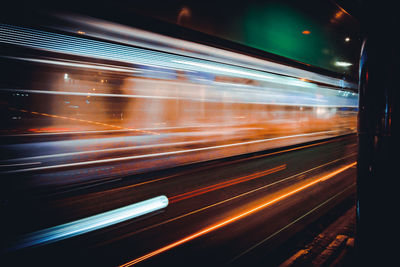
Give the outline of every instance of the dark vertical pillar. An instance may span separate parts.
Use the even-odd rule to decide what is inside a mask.
[[[358,263],[367,266],[390,266],[395,262],[400,262],[400,241],[399,237],[400,219],[400,155],[397,149],[398,130],[398,112],[400,83],[399,54],[398,25],[395,23],[397,19],[389,9],[377,7],[375,2],[374,6],[369,6],[362,21],[366,38],[362,50],[360,64],[358,133],[359,139],[358,171],[357,184],[358,188],[356,249]]]

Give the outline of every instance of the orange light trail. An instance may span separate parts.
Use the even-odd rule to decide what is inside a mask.
[[[146,133],[156,135],[161,135],[158,133],[149,131],[141,130],[130,128],[123,127],[94,121],[80,119],[50,114],[33,111],[24,110],[22,109],[17,109],[9,107],[11,108],[8,109],[15,110],[16,110],[27,113],[31,113],[37,115],[41,115],[43,116],[57,118],[70,120],[82,122],[93,124],[110,127],[125,130],[135,131],[137,132]]]
[[[156,255],[160,254],[168,250],[176,247],[215,230],[248,216],[265,208],[275,203],[292,195],[316,184],[320,182],[325,181],[346,170],[356,165],[358,162],[354,162],[341,168],[311,182],[297,188],[287,193],[281,195],[254,208],[215,224],[175,242],[161,248],[138,258],[128,262],[119,267],[126,267],[134,265]]]
[[[325,141],[313,144],[303,146],[284,150],[279,151],[261,155],[254,156],[249,158],[244,158],[232,161],[227,162],[223,162],[212,166],[206,166],[196,169],[187,171],[180,173],[167,176],[135,184],[109,190],[101,192],[101,193],[108,192],[106,193],[124,190],[131,188],[140,186],[151,183],[168,179],[184,174],[185,175],[198,171],[208,169],[211,167],[219,167],[231,164],[235,164],[240,162],[254,159],[259,158],[267,157],[272,155],[281,154],[288,152],[302,149],[310,147],[322,145],[328,143],[334,142],[337,140],[332,140],[328,141]],[[98,193],[93,193],[96,194],[100,194]]]
[[[169,198],[169,202],[170,204],[174,203],[190,198],[207,193],[213,191],[230,186],[244,182],[262,177],[271,174],[285,169],[286,168],[286,164],[284,164],[268,170],[267,170],[240,177],[235,179],[226,181],[216,184],[185,193],[171,197]]]

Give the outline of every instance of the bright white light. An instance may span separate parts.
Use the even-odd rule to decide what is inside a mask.
[[[131,44],[136,47],[123,46],[100,41],[52,33],[10,25],[0,24],[1,43],[7,43],[37,49],[73,55],[81,55],[87,57],[107,59],[114,61],[132,63],[140,65],[155,65],[159,67],[174,69],[178,68],[172,58],[183,60],[188,55],[192,58],[201,58],[219,62],[219,65],[213,65],[209,70],[236,74],[264,80],[275,78],[274,82],[283,79],[271,73],[286,75],[292,77],[303,77],[311,81],[318,81],[338,87],[339,79],[326,76],[276,63],[205,46],[177,39],[169,38],[126,27],[122,29],[120,25],[116,25],[102,21],[93,21],[86,18],[74,19],[64,18],[84,27],[88,24],[94,29],[100,30],[100,35],[94,31],[89,34],[102,38]],[[356,83],[345,82],[346,87],[357,89]],[[123,40],[118,37],[109,38],[117,33],[123,33]],[[138,41],[128,41],[128,39],[142,40],[146,39],[150,42]],[[184,66],[185,71],[192,71],[192,67]],[[227,64],[231,67],[222,67],[222,64]],[[130,33],[132,38],[126,38]],[[68,43],[74,43],[74,45],[65,45]],[[77,29],[72,29],[75,34]]]
[[[348,38],[347,36],[345,39],[345,42],[349,42],[350,40],[349,36]]]
[[[322,116],[326,114],[327,113],[327,109],[323,107],[317,107],[316,110],[317,116]]]
[[[26,236],[22,239],[18,241],[16,245],[10,249],[17,249],[34,246],[35,245],[50,243],[69,238],[119,223],[163,208],[167,207],[168,203],[168,198],[162,195],[124,207],[99,214],[79,220],[31,233]]]
[[[249,71],[244,71],[236,69],[225,67],[216,66],[208,64],[201,63],[188,61],[174,60],[173,61],[173,62],[199,67],[211,70],[213,70],[235,74],[243,75],[249,77],[263,79],[272,79],[274,78],[268,75],[264,75],[256,73],[253,73]]]
[[[347,67],[353,65],[352,63],[340,61],[338,61],[334,63],[336,64],[334,65],[342,67]]]
[[[64,74],[64,78],[66,81],[69,77],[67,73]]]

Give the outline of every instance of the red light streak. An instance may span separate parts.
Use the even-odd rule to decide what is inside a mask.
[[[251,180],[265,176],[285,169],[286,168],[286,164],[284,164],[268,170],[255,173],[241,177],[231,180],[226,181],[216,184],[185,193],[171,197],[169,198],[169,202],[172,204],[180,201],[186,199],[190,198],[207,193],[213,191],[226,187],[233,185]]]
[[[231,223],[248,216],[256,212],[292,195],[316,184],[331,178],[340,173],[356,165],[358,162],[354,162],[341,168],[311,182],[297,188],[279,196],[252,209],[246,211],[237,215],[215,224],[175,242],[161,248],[152,252],[128,262],[119,267],[126,267],[134,265],[147,259],[151,257],[162,253],[168,250],[190,241],[200,236],[204,235],[217,229],[225,226]]]
[[[280,154],[288,152],[302,149],[306,148],[320,145],[328,143],[334,142],[334,140],[331,140],[303,146],[284,150],[270,153],[267,154],[254,156],[249,158],[245,158],[237,160],[230,162],[226,162],[220,163],[211,167],[221,167],[227,165],[240,162],[254,159],[267,157],[273,155]],[[168,176],[135,184],[123,187],[108,190],[102,192],[112,192],[124,190],[131,188],[140,186],[151,183],[168,179],[173,178],[179,175],[186,174],[184,175],[188,174],[201,170],[209,169],[210,168],[210,166],[206,166],[198,169],[188,171],[181,173]],[[99,193],[94,193],[97,194]]]

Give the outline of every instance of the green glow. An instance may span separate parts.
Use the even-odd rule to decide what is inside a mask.
[[[243,44],[302,62],[331,70],[338,71],[334,64],[334,56],[338,52],[331,40],[330,31],[320,23],[317,22],[291,7],[283,4],[273,3],[254,5],[248,9],[244,17],[243,30]],[[309,34],[303,34],[303,31],[309,31]]]

